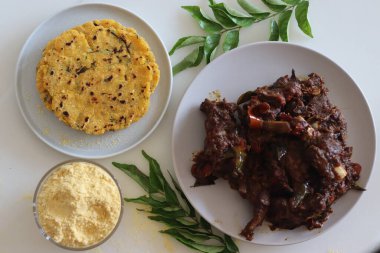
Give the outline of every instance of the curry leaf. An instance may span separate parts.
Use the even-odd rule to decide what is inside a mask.
[[[175,205],[179,205],[179,202],[175,192],[173,191],[167,182],[165,182],[164,185],[164,190],[163,188],[165,195],[166,201],[171,204]]]
[[[238,26],[242,27],[246,27],[252,25],[252,23],[256,20],[255,18],[245,17],[237,17],[231,16],[231,18]]]
[[[149,196],[141,196],[137,198],[125,198],[125,202],[142,204],[147,207],[143,209],[139,208],[137,210],[151,214],[148,218],[152,220],[166,224],[169,228],[160,232],[167,234],[173,237],[183,244],[193,249],[206,253],[216,253],[220,252],[227,253],[238,253],[239,251],[233,241],[227,236],[224,237],[214,234],[209,223],[195,213],[194,209],[173,177],[169,174],[174,187],[177,191],[174,190],[164,176],[158,163],[153,157],[149,156],[146,152],[142,151],[143,156],[149,163],[150,176],[143,174],[135,165],[122,164],[114,162],[113,165],[123,171],[143,187],[145,191],[149,193]],[[162,184],[162,188],[157,186],[158,184]],[[199,47],[202,51],[203,58],[203,47]],[[185,202],[186,208],[182,207]],[[156,180],[151,180],[152,176]],[[155,191],[150,190],[154,187]]]
[[[212,4],[214,5],[210,5],[210,7],[212,10],[215,17],[223,26],[228,27],[232,27],[236,26],[236,24],[229,16],[226,10],[223,5],[224,4]]]
[[[171,55],[178,49],[191,45],[202,43],[205,41],[205,36],[186,36],[188,37],[183,37],[178,40],[168,54]]]
[[[213,52],[217,47],[219,43],[221,37],[222,36],[218,34],[214,34],[212,35],[208,35],[206,38],[205,44],[204,47],[204,54],[206,58],[206,62],[209,63],[211,59],[211,55]]]
[[[176,64],[173,68],[173,75],[175,75],[183,70],[187,68],[193,67],[199,65],[203,57],[204,51],[203,47],[199,47],[195,49],[180,62]]]
[[[216,10],[224,14],[224,15],[233,23],[227,27],[230,27],[238,26],[245,27],[251,25],[256,19],[253,17],[248,16],[240,12],[229,7],[222,3],[220,3],[216,4],[210,5],[210,8],[212,8],[212,10]]]
[[[151,189],[150,188],[150,193],[154,193],[159,191],[163,189],[162,182],[161,184],[160,180],[155,173],[151,170],[150,169],[149,177]]]
[[[189,215],[190,217],[194,217],[195,215],[195,210],[191,204],[188,200],[180,187],[179,187],[178,183],[174,180],[173,176],[169,173],[170,176],[173,184],[174,185],[176,190],[180,193],[181,198],[185,201],[186,204],[188,209],[189,209]]]
[[[311,27],[310,25],[307,17],[308,13],[309,1],[304,1],[295,7],[295,15],[299,28],[307,35],[312,38],[313,37]]]
[[[196,243],[202,243],[206,241],[212,239],[206,234],[202,234],[192,233],[183,229],[177,228],[173,228],[171,229],[160,231],[160,232],[168,234],[175,235],[179,234],[188,239]]]
[[[185,231],[186,233],[190,233],[195,235],[205,237],[206,235],[209,239],[210,240],[215,240],[224,243],[224,238],[221,237],[217,235],[207,232],[203,232],[198,229],[191,228],[185,227],[183,228],[172,228],[172,230],[177,231]],[[169,228],[168,230],[170,230]]]
[[[199,53],[197,58],[193,65],[190,67],[194,67],[199,65],[203,59],[204,57],[204,46],[200,46],[202,47],[199,47]]]
[[[213,51],[211,52],[210,57],[210,61],[214,60],[216,58],[217,54],[218,47],[219,46],[215,47]]]
[[[284,10],[287,6],[282,2],[278,0],[261,0],[268,8],[275,12],[280,12]]]
[[[142,172],[134,165],[122,164],[115,162],[111,163],[116,167],[123,171],[125,173],[130,177],[143,188],[146,192],[150,192],[151,188],[149,180],[149,177]]]
[[[288,42],[288,26],[290,18],[292,14],[292,10],[288,10],[284,12],[279,16],[278,24],[279,28],[279,34],[282,41]]]
[[[217,253],[221,252],[226,248],[223,246],[216,246],[197,243],[194,241],[185,237],[181,234],[174,231],[162,231],[162,233],[164,233],[169,234],[182,243],[186,245],[191,248],[192,248],[201,252],[208,253]]]
[[[279,28],[277,22],[274,20],[272,20],[270,26],[270,34],[269,41],[278,41],[279,39]]]
[[[185,46],[202,43],[203,48],[197,48],[173,68],[174,75],[187,68],[199,65],[204,58],[207,64],[216,56],[218,51],[227,51],[233,48],[238,40],[231,40],[236,43],[229,44],[232,37],[238,33],[239,38],[241,28],[247,27],[267,19],[278,17],[277,21],[271,20],[269,40],[277,41],[281,38],[282,41],[288,41],[288,27],[290,18],[293,11],[294,11],[299,28],[308,36],[313,37],[310,24],[307,17],[309,4],[309,0],[260,0],[272,11],[265,11],[259,8],[249,0],[237,0],[237,2],[244,11],[244,12],[237,10],[222,2],[217,3],[215,0],[208,0],[209,6],[214,14],[214,18],[210,17],[203,13],[199,6],[181,6],[186,10],[197,20],[202,29],[206,32],[206,36],[192,36],[184,37],[178,40],[170,51],[170,55],[174,53],[177,49]],[[229,38],[220,45],[222,37]],[[222,46],[223,50],[216,50]]]
[[[175,217],[173,218],[166,217],[158,215],[155,216],[148,216],[149,219],[163,223],[171,227],[180,228],[180,227],[184,227],[186,226],[176,220]]]
[[[149,193],[149,197],[154,200],[161,202],[163,202],[163,204],[166,200],[164,193],[161,192],[163,191],[158,191],[160,192],[153,192]]]
[[[167,206],[162,209],[165,211],[171,212],[174,211],[182,210],[183,209],[179,206]]]
[[[213,3],[215,4],[210,4],[209,7],[213,10],[218,10],[222,11],[230,16],[241,17],[249,17],[245,15],[244,14],[232,9],[228,7],[223,3]]]
[[[223,45],[223,51],[225,52],[237,47],[239,43],[239,30],[230,30],[232,31],[228,31],[226,34]]]
[[[223,26],[207,18],[203,15],[199,6],[183,6],[181,7],[191,13],[192,17],[197,20],[201,28],[206,32],[210,34],[217,33],[223,29]]]
[[[228,6],[229,5],[224,5],[225,8],[230,15],[236,17],[247,18],[251,18],[251,16],[247,15],[246,14],[239,11]]]
[[[202,217],[200,217],[200,222],[201,228],[202,226],[205,230],[209,231],[211,230],[211,226],[209,222]]]
[[[142,152],[142,153],[144,157],[149,163],[149,169],[160,181],[162,185],[166,180],[163,175],[161,171],[159,163],[153,158],[147,154],[143,149]]]
[[[198,222],[193,219],[194,218],[188,217],[180,217],[176,218],[177,221],[186,226],[191,227],[198,227]]]
[[[259,9],[250,3],[246,0],[237,0],[238,4],[248,13],[252,16],[258,19],[261,19],[266,17],[270,15],[270,13],[269,12],[265,12]]]
[[[164,185],[166,181],[160,169],[160,167],[157,161],[151,157],[143,150],[142,153],[146,160],[147,159],[149,163],[149,168],[150,174],[149,172],[149,177],[151,188],[151,192],[157,192],[161,190],[162,191],[164,187]]]
[[[226,244],[227,249],[231,252],[238,252],[239,250],[237,246],[230,236],[226,235],[224,235],[224,237]]]
[[[293,6],[298,4],[303,0],[283,0],[281,1],[289,5],[293,5]]]
[[[152,208],[150,212],[150,213],[159,215],[164,217],[173,218],[183,217],[187,215],[187,213],[183,210],[182,209],[169,211],[164,208]]]
[[[157,201],[151,198],[144,196],[140,196],[142,197],[134,198],[125,198],[123,199],[127,202],[139,203],[140,204],[149,205],[153,207],[159,208],[163,208],[166,207],[166,204],[159,201]]]

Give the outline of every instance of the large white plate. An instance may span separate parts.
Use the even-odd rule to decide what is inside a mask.
[[[204,115],[200,112],[199,107],[202,101],[210,96],[210,92],[217,90],[229,101],[236,101],[240,94],[265,84],[271,84],[279,77],[291,73],[291,68],[295,69],[297,75],[306,75],[314,71],[323,76],[330,91],[329,97],[333,103],[339,106],[348,123],[348,143],[353,146],[353,161],[361,163],[363,170],[358,184],[365,187],[372,169],[375,151],[375,134],[373,122],[368,106],[361,92],[353,80],[342,68],[326,57],[312,50],[292,44],[267,42],[248,45],[234,50],[216,59],[203,70],[194,80],[186,92],[181,102],[176,115],[173,128],[172,153],[175,172],[181,187],[192,204],[201,215],[213,225],[222,231],[236,238],[244,240],[239,234],[251,217],[252,208],[248,202],[240,197],[237,191],[231,190],[226,180],[218,179],[215,185],[198,187],[190,187],[195,183],[190,171],[192,163],[192,154],[202,149],[205,135],[204,126]],[[292,230],[270,230],[267,223],[255,230],[253,243],[268,245],[283,245],[301,242],[312,238],[336,224],[355,205],[362,193],[351,191],[333,205],[334,211],[323,228],[310,231],[303,227]]]
[[[146,22],[134,14],[122,8],[104,4],[82,4],[63,10],[38,26],[30,36],[21,50],[16,70],[16,93],[21,111],[26,121],[35,134],[48,145],[61,152],[75,157],[86,158],[103,158],[118,154],[134,147],[150,135],[157,126],[165,113],[171,93],[172,81],[171,65],[165,48],[159,37]],[[109,132],[100,136],[92,136],[70,128],[56,118],[53,113],[46,109],[40,99],[35,86],[35,78],[36,66],[42,54],[43,49],[47,42],[66,30],[91,20],[104,18],[113,19],[127,27],[134,27],[139,34],[145,38],[154,53],[161,72],[160,82],[151,98],[151,104],[148,112],[143,118],[126,129],[114,132]]]

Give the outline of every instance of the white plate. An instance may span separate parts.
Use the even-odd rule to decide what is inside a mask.
[[[365,187],[372,169],[375,151],[375,134],[373,122],[369,108],[361,92],[353,80],[342,68],[326,57],[314,51],[297,45],[274,42],[266,42],[244,46],[219,57],[206,67],[194,80],[186,92],[181,102],[176,115],[173,128],[172,153],[175,172],[181,187],[192,204],[201,215],[214,226],[229,235],[239,239],[244,240],[239,234],[251,217],[252,209],[248,201],[242,199],[236,191],[231,189],[226,180],[218,179],[215,185],[199,187],[191,187],[195,181],[191,174],[192,154],[203,149],[203,143],[205,135],[204,124],[205,116],[199,111],[199,106],[204,99],[210,96],[210,92],[217,90],[229,101],[236,101],[240,94],[266,84],[271,84],[279,77],[291,73],[291,68],[295,69],[297,75],[306,75],[312,72],[322,75],[330,92],[329,96],[332,102],[340,108],[348,123],[348,144],[354,146],[352,160],[359,163],[364,167],[358,184]],[[271,231],[266,223],[256,229],[252,243],[267,245],[283,245],[301,242],[312,238],[336,224],[355,205],[362,193],[351,191],[333,205],[334,211],[323,228],[310,231],[303,227],[292,230],[279,230]]]
[[[16,70],[16,93],[21,111],[26,121],[35,134],[48,145],[61,152],[72,156],[89,159],[110,157],[130,149],[138,144],[150,135],[160,122],[167,108],[171,93],[172,81],[171,65],[165,48],[159,37],[146,22],[134,14],[122,8],[104,4],[84,4],[68,8],[60,12],[38,26],[30,36],[21,50]],[[126,129],[109,133],[99,136],[92,136],[70,128],[56,118],[53,113],[46,109],[40,99],[35,84],[36,65],[41,57],[43,49],[47,42],[66,30],[91,20],[104,18],[113,19],[127,27],[133,27],[147,41],[155,55],[161,74],[159,83],[154,93],[151,97],[151,104],[148,112],[143,118]]]

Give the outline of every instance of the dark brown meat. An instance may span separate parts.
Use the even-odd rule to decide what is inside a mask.
[[[228,175],[236,174],[242,165],[243,164],[238,165],[241,153],[245,153],[245,141],[239,135],[236,120],[234,116],[237,109],[236,104],[223,101],[217,102],[206,99],[200,106],[200,110],[206,114],[206,119],[205,123],[206,135],[203,151],[198,153],[194,158],[195,165],[192,168],[192,174],[197,180],[195,185],[203,185],[213,183],[215,178],[219,177],[223,177],[227,179]]]
[[[203,185],[213,183],[215,179],[220,177],[228,180],[232,188],[238,190],[242,197],[251,202],[253,206],[253,218],[240,233],[250,241],[253,237],[254,229],[266,219],[272,224],[272,228],[292,229],[302,225],[310,229],[321,227],[332,211],[331,206],[337,199],[354,186],[360,175],[361,165],[351,162],[352,148],[346,146],[347,129],[345,120],[337,107],[331,104],[327,96],[328,92],[321,77],[313,73],[305,80],[298,80],[293,72],[292,76],[281,77],[272,86],[264,86],[244,94],[238,99],[238,104],[205,100],[200,107],[206,115],[206,136],[204,150],[195,155],[192,173],[196,179],[196,185]]]

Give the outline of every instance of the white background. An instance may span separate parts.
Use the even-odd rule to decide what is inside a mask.
[[[15,65],[21,47],[36,26],[44,20],[64,8],[87,1],[39,1],[1,0],[0,31],[0,202],[0,253],[21,252],[65,252],[41,237],[34,222],[32,212],[32,195],[41,176],[52,166],[70,158],[50,148],[36,137],[29,128],[20,114],[15,95]],[[293,17],[290,27],[290,41],[314,49],[326,55],[343,67],[359,85],[371,108],[376,129],[380,126],[379,118],[380,108],[379,96],[380,86],[377,76],[380,72],[379,19],[380,1],[374,0],[361,1],[347,0],[310,0],[310,10],[309,17],[315,38],[311,39],[305,36],[299,31]],[[238,242],[241,253],[256,252],[327,252],[331,253],[362,252],[371,252],[380,245],[380,203],[378,195],[380,191],[379,155],[377,151],[373,172],[366,191],[358,203],[341,222],[315,239],[295,245],[270,247]],[[140,153],[143,148],[159,161],[162,168],[172,171],[172,165],[170,149],[172,124],[177,106],[187,87],[203,66],[177,74],[174,79],[172,97],[167,112],[158,128],[150,137],[134,149],[112,158],[97,161],[110,168],[119,181],[124,195],[130,197],[139,196],[142,192],[139,187],[122,173],[111,167],[111,161],[134,163],[145,170],[147,166]],[[89,252],[158,253],[193,252],[170,238],[157,232],[162,226],[149,220],[142,214],[135,210],[137,205],[127,203],[120,227],[108,242]],[[207,0],[164,0],[160,1],[148,0],[125,0],[121,1],[108,1],[108,3],[119,5],[139,15],[154,28],[168,49],[182,36],[202,34],[196,23],[180,6],[185,5],[200,5],[206,8]],[[241,32],[240,45],[265,40],[268,36],[268,22],[263,22]],[[172,62],[176,63],[187,53],[186,49],[171,57]],[[231,5],[235,5],[235,1],[227,0]]]

